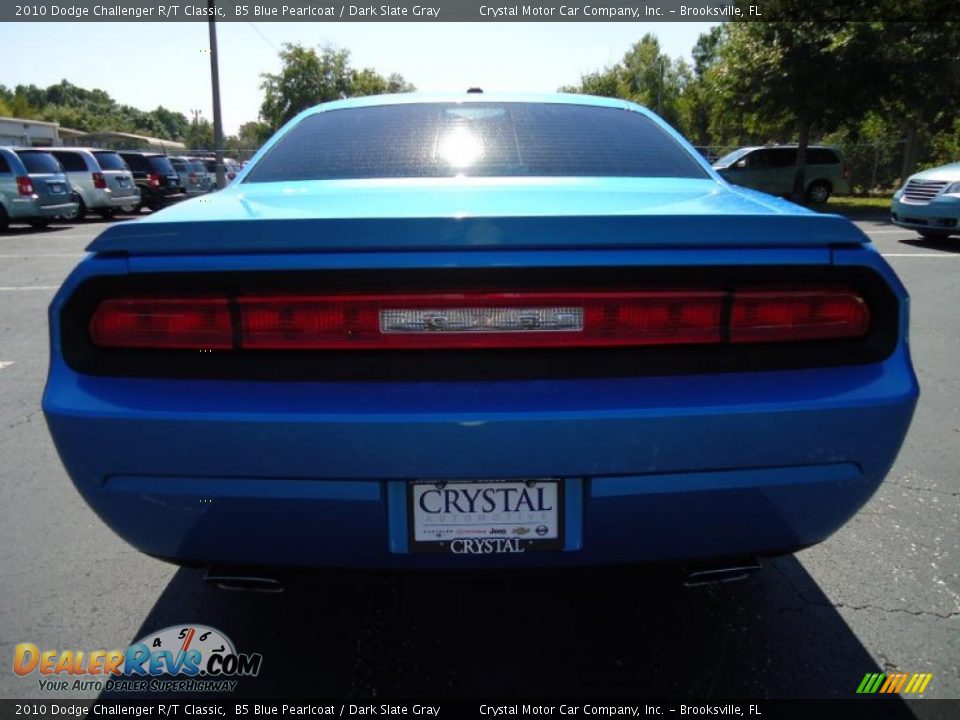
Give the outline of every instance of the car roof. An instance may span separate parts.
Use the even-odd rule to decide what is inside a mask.
[[[66,152],[79,152],[102,153],[106,152],[113,153],[118,153],[119,151],[108,148],[88,147],[62,146],[58,147],[49,148],[49,150],[59,152],[63,151]]]
[[[448,103],[469,104],[492,103],[522,103],[563,104],[633,110],[647,115],[653,115],[647,108],[622,99],[566,93],[432,93],[419,92],[400,94],[363,96],[334,101],[318,105],[302,112],[293,119],[298,120],[311,115],[334,110],[430,103]]]
[[[753,146],[746,146],[735,149],[738,150],[748,150],[746,151],[763,150],[790,149],[796,149],[800,147],[796,144],[781,144],[777,145]],[[821,149],[838,150],[837,146],[823,145],[807,145],[807,149]]]

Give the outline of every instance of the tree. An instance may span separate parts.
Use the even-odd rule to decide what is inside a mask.
[[[888,113],[897,117],[904,134],[905,144],[901,173],[904,178],[916,169],[921,136],[950,132],[960,111],[960,23],[947,21],[935,22],[935,12],[925,19],[922,8],[918,8],[915,22],[885,23],[882,29],[883,37],[882,50],[884,61],[882,104],[886,106]]]
[[[814,127],[825,132],[860,115],[876,97],[877,82],[882,66],[877,49],[883,24],[819,20],[790,22],[735,22],[727,24],[725,41],[720,45],[717,63],[708,71],[719,94],[719,100],[752,129],[776,128],[780,133],[794,135],[799,139],[793,194],[794,200],[803,201],[805,194],[806,150]],[[781,0],[781,9],[794,5],[801,9],[805,0]],[[803,17],[801,10],[796,9],[796,16]]]
[[[260,110],[261,119],[274,131],[302,111],[319,103],[355,96],[410,91],[415,88],[396,73],[384,78],[372,69],[354,70],[349,65],[349,51],[330,46],[322,47],[319,54],[316,50],[297,44],[285,43],[279,54],[283,66],[278,74],[263,73],[261,87],[265,95]]]
[[[620,62],[603,70],[582,76],[579,85],[561,87],[560,91],[623,98],[651,108],[680,130],[681,122],[680,99],[692,77],[689,66],[682,60],[673,60],[662,52],[657,37],[648,33],[629,49]]]

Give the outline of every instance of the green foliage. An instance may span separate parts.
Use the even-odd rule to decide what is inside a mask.
[[[770,0],[763,8],[765,22],[727,22],[701,35],[692,50],[693,67],[663,54],[655,37],[645,34],[616,65],[583,76],[579,84],[561,90],[629,99],[656,110],[694,144],[711,146],[718,150],[752,144],[825,142],[842,146],[853,170],[855,186],[862,191],[885,192],[916,168],[960,160],[960,23],[942,20],[927,0],[873,0],[877,13],[898,13],[910,22],[848,22],[841,8],[799,0]],[[798,154],[797,192],[803,188],[804,151]]]
[[[681,127],[682,97],[692,78],[692,72],[688,64],[681,59],[673,60],[661,50],[658,39],[652,34],[648,33],[629,49],[620,62],[601,71],[582,76],[579,85],[561,87],[560,91],[623,98],[654,109],[675,127]]]
[[[189,122],[183,114],[169,110],[161,106],[148,113],[130,106],[117,104],[105,91],[99,89],[89,90],[81,88],[64,80],[57,84],[44,88],[20,85],[11,91],[0,84],[0,113],[23,118],[58,122],[63,126],[88,132],[110,130],[148,135],[173,140],[182,140],[189,129]]]
[[[299,44],[285,43],[280,53],[282,68],[278,74],[265,73],[261,75],[264,98],[260,110],[260,117],[266,125],[275,130],[302,111],[317,104],[348,97],[411,91],[415,88],[397,73],[384,78],[371,68],[356,70],[350,66],[348,50],[328,46],[320,48],[320,52]]]

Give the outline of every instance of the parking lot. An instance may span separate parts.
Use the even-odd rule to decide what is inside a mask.
[[[201,571],[180,569],[138,554],[113,535],[83,503],[61,466],[43,421],[39,403],[47,364],[47,304],[88,243],[107,223],[95,220],[36,231],[18,227],[0,235],[0,553],[5,591],[0,595],[0,653],[8,669],[0,673],[0,696],[52,698],[38,688],[36,677],[18,678],[8,668],[16,643],[29,642],[50,649],[120,649],[148,633],[181,623],[202,623],[223,630],[241,651],[263,653],[261,676],[240,681],[238,694],[261,697],[644,697],[850,697],[867,671],[933,672],[926,697],[960,698],[960,239],[931,243],[878,219],[858,222],[899,274],[912,296],[911,346],[923,393],[906,444],[882,489],[848,525],[824,544],[768,563],[763,572],[742,583],[684,590],[671,570],[611,569],[569,572],[450,574],[321,573],[297,579],[283,594],[225,592],[204,585]]]

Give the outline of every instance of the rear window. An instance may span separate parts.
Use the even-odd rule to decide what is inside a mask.
[[[70,172],[83,171],[87,170],[86,162],[78,153],[72,152],[55,152],[54,155],[66,171]]]
[[[8,174],[12,172],[9,164],[6,158],[0,153],[0,173]]]
[[[28,173],[62,173],[63,170],[58,160],[48,153],[44,152],[21,151],[17,153],[23,162]]]
[[[326,111],[308,116],[283,136],[247,175],[246,182],[342,179],[472,176],[594,176],[703,178],[708,176],[695,159],[649,118],[629,110],[566,104],[508,103],[426,103]]]
[[[175,171],[169,159],[164,156],[152,156],[147,158],[148,161],[153,172],[160,174],[175,174]]]
[[[146,158],[141,155],[131,153],[122,155],[121,156],[131,169],[133,170],[145,172],[149,169]]]
[[[95,152],[94,155],[102,170],[119,171],[126,171],[128,168],[124,160],[118,154],[110,152]]]
[[[187,163],[181,160],[175,159],[170,159],[169,161],[174,169],[179,172],[187,172]]]

